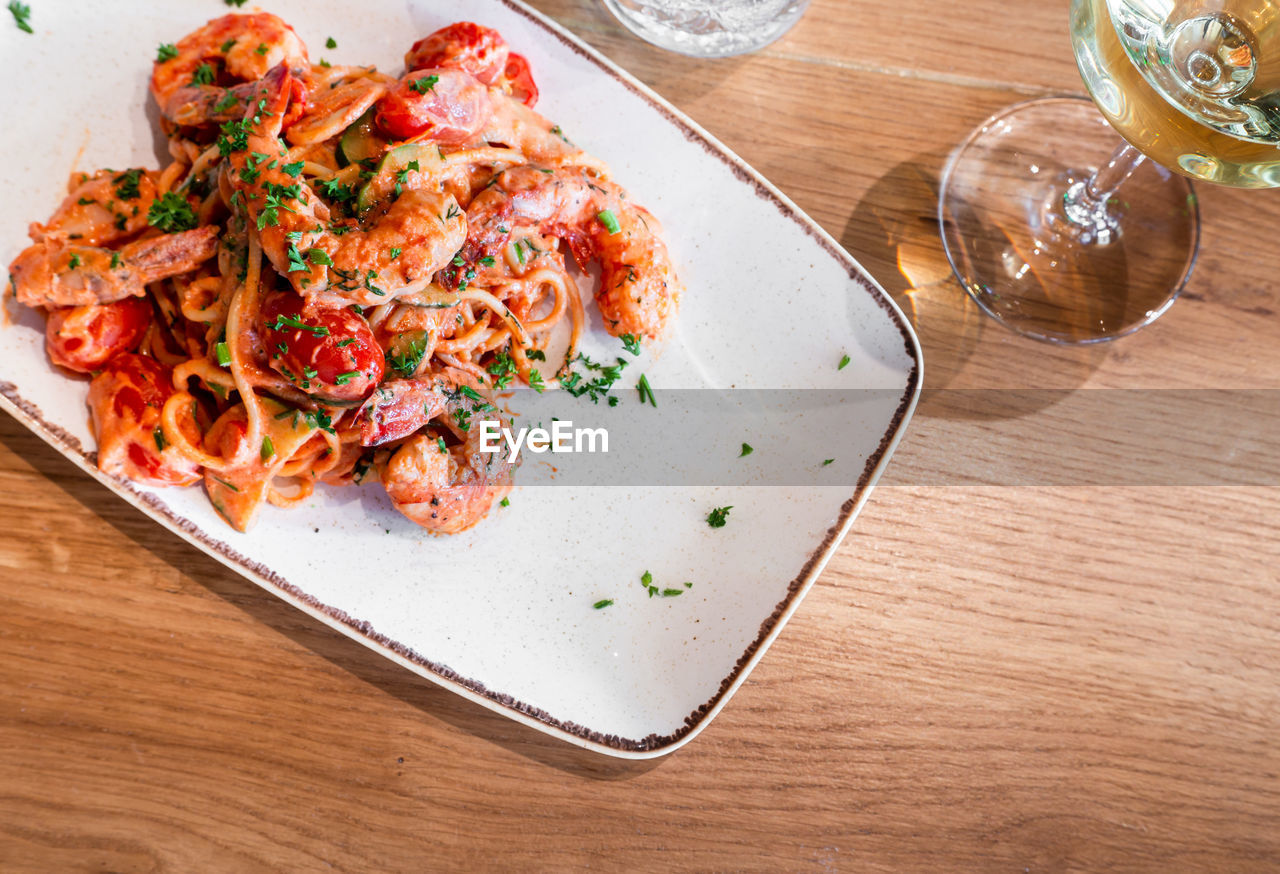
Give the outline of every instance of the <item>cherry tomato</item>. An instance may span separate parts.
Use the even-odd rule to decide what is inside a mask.
[[[151,358],[124,351],[114,356],[91,382],[88,397],[98,444],[98,465],[100,470],[151,485],[190,485],[199,479],[200,467],[167,444],[160,428],[161,410],[168,398],[174,394],[172,371]],[[189,441],[198,444],[200,437],[194,421],[188,417],[182,421],[183,432]]]
[[[318,399],[337,402],[363,401],[381,381],[385,368],[384,354],[367,322],[351,308],[307,308],[299,296],[290,291],[277,291],[267,297],[261,306],[260,326],[270,365],[300,389]]]
[[[468,143],[479,134],[489,119],[490,102],[487,88],[468,73],[445,69],[414,71],[398,82],[374,107],[377,125],[393,139],[406,139],[425,134],[433,141],[447,145]]]
[[[539,91],[533,79],[527,59],[520,54],[512,53],[504,68],[503,76],[510,88],[510,92],[513,97],[532,109],[535,105],[539,96]]]
[[[46,349],[52,363],[71,370],[86,373],[97,370],[118,353],[132,350],[141,339],[152,319],[152,308],[145,298],[132,297],[108,304],[55,308],[49,314],[46,326]]]
[[[405,56],[406,69],[410,71],[431,68],[446,68],[464,71],[487,85],[493,85],[506,66],[509,50],[507,43],[497,31],[469,22],[458,22],[439,30],[416,42]]]

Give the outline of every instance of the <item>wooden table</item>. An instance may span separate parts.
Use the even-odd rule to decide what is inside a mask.
[[[7,417],[0,417],[0,871],[326,871],[494,870],[1259,871],[1280,867],[1280,489],[1265,486],[952,485],[934,476],[953,447],[984,442],[1049,470],[1073,450],[1018,439],[1071,424],[1053,403],[1009,417],[963,418],[925,397],[889,476],[772,651],[706,733],[671,757],[644,763],[611,760],[547,738],[440,690],[305,617],[181,542],[97,486]],[[928,388],[1274,388],[1280,385],[1279,250],[1280,194],[1200,188],[1205,229],[1199,266],[1184,298],[1149,330],[1101,349],[1059,349],[1020,339],[979,318],[949,275],[932,220],[936,182],[947,151],[989,112],[1029,95],[1082,91],[1067,39],[1067,0],[1004,2],[817,0],[794,33],[756,56],[711,63],[666,54],[632,39],[592,0],[542,0],[538,5],[664,94],[771,179],[868,266],[915,318],[926,351]]]

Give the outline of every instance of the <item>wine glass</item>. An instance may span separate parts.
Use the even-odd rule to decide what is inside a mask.
[[[1168,308],[1192,272],[1199,240],[1199,211],[1189,178],[1247,188],[1280,187],[1280,0],[1072,0],[1072,48],[1096,110],[1085,98],[1050,98],[1018,104],[992,116],[954,152],[943,175],[938,211],[944,246],[957,277],[984,311],[1018,333],[1060,343],[1088,343],[1115,339],[1147,325]],[[1124,139],[1115,148],[1115,131]]]

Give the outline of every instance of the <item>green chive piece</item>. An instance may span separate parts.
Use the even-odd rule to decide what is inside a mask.
[[[597,214],[597,218],[609,233],[611,235],[618,234],[621,230],[618,220],[612,210],[608,209],[604,209]]]
[[[845,354],[841,359],[838,365],[837,369],[842,370],[850,363],[851,359],[849,355]]]
[[[597,610],[613,605],[614,601],[611,599],[603,599],[598,601],[593,604],[593,608]]]
[[[215,347],[215,352],[219,366],[226,367],[231,363],[231,358],[227,342],[218,342]]]
[[[264,436],[262,442],[260,453],[260,457],[263,462],[265,462],[275,454],[273,443],[270,436]]]
[[[741,451],[739,457],[744,457],[751,454],[755,450],[748,444],[743,441]]]

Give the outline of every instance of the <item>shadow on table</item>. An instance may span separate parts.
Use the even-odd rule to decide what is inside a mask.
[[[532,760],[578,776],[599,780],[627,779],[655,768],[662,759],[640,760],[617,759],[580,749],[495,713],[442,688],[393,663],[266,592],[160,526],[81,473],[77,468],[7,415],[0,415],[0,441],[20,455],[37,471],[123,535],[253,618],[362,680],[441,721]]]
[[[1036,413],[1036,407],[1025,402],[1011,406],[986,405],[973,408],[943,400],[935,389],[951,388],[1012,389],[1040,388],[1071,389],[1081,386],[1108,355],[1108,344],[1080,347],[1064,347],[1019,337],[986,316],[954,277],[941,242],[937,212],[939,180],[948,155],[946,146],[901,161],[871,186],[852,212],[839,241],[884,287],[914,325],[924,356],[924,390],[916,415],[949,419],[999,419]],[[1052,404],[1062,393],[1044,392],[1039,395],[1045,404]]]

